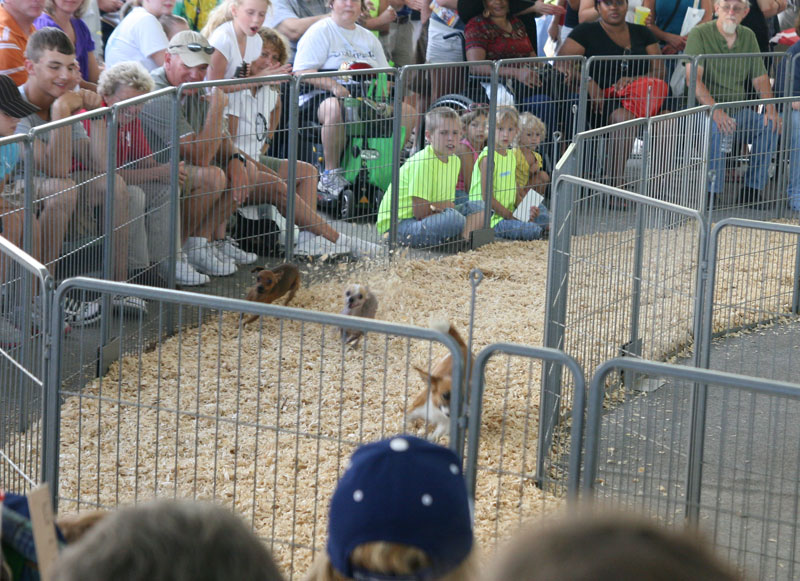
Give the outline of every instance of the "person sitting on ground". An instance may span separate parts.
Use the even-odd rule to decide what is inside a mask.
[[[374,68],[385,68],[389,66],[381,44],[375,36],[357,23],[361,15],[362,5],[361,1],[345,0],[331,0],[331,16],[312,25],[299,41],[294,66],[294,74],[299,75],[320,71],[334,71],[355,63],[362,63]],[[343,122],[341,98],[353,96],[351,92],[361,88],[361,82],[343,84],[341,77],[308,78],[306,83],[316,90],[311,92],[305,107],[316,113],[318,121],[322,125],[321,136],[325,168],[320,178],[320,188],[335,197],[351,185],[343,175],[341,165],[346,137]],[[410,136],[414,110],[404,103],[402,112],[405,136]]]
[[[120,62],[131,61],[140,62],[149,72],[164,64],[164,56],[168,43],[168,39],[158,19],[162,16],[171,13],[173,8],[174,0],[130,0],[120,12],[122,19],[109,38],[105,50],[105,66],[112,66]]]
[[[73,0],[45,0],[45,12],[34,21],[34,25],[37,29],[45,27],[57,27],[64,31],[73,43],[75,47],[77,59],[82,79],[80,86],[87,89],[95,90],[97,81],[101,70],[95,55],[95,45],[88,27],[81,19],[88,5],[88,0],[78,4]]]
[[[27,79],[27,73],[25,65],[25,51],[29,37],[35,31],[34,22],[41,15],[44,5],[44,0],[4,0],[0,5],[0,48],[0,73],[11,77],[17,86],[22,85]]]
[[[481,106],[468,111],[462,115],[462,137],[457,148],[457,154],[461,162],[461,170],[456,187],[455,203],[457,208],[468,201],[472,175],[475,163],[481,151],[486,146],[488,125],[488,107]]]
[[[175,229],[170,226],[170,198],[172,175],[172,163],[157,163],[143,132],[141,122],[138,116],[143,106],[139,104],[119,109],[117,117],[117,154],[116,161],[118,174],[127,182],[132,199],[143,206],[131,211],[132,216],[142,216],[133,220],[130,248],[131,268],[143,274],[131,281],[140,284],[160,284],[159,278],[168,279],[169,237],[174,235]],[[104,70],[98,82],[98,94],[102,97],[104,106],[112,106],[123,101],[146,95],[154,90],[153,79],[139,63],[131,61],[115,65]],[[187,262],[178,260],[176,264],[175,283],[182,286],[193,286],[209,282],[209,278],[193,269]],[[102,118],[84,122],[93,139],[106,140],[106,125]],[[194,180],[186,198],[193,200],[201,198],[205,192],[202,184]],[[178,165],[178,182],[181,190],[188,187],[185,163],[181,161]],[[158,265],[160,278],[152,275],[149,267]],[[166,108],[166,102],[162,102],[162,107]]]
[[[108,515],[95,525],[77,542],[66,547],[53,566],[52,581],[217,581],[223,579],[242,581],[283,581],[283,576],[265,545],[244,523],[240,517],[217,505],[206,502],[155,500],[132,507],[122,508]]]
[[[488,146],[482,150],[475,165],[471,182],[470,200],[489,204],[493,212],[490,224],[498,238],[514,240],[537,240],[543,237],[549,229],[549,214],[540,214],[538,206],[532,206],[526,220],[521,220],[514,216],[514,212],[521,201],[516,180],[516,159],[512,149],[517,134],[519,122],[519,113],[512,107],[502,107],[497,110],[496,120],[494,161],[491,198],[488,191],[489,177],[487,169],[488,165]]]
[[[481,211],[485,208],[482,203],[472,204],[462,209],[463,215],[455,207],[456,184],[460,170],[460,162],[456,148],[462,130],[458,112],[448,107],[438,107],[425,114],[425,137],[429,145],[409,158],[399,171],[399,185],[396,189],[398,200],[398,242],[413,247],[426,247],[439,245],[459,238],[469,240],[470,232],[481,225]],[[390,229],[393,189],[390,185],[380,204],[376,226],[379,233],[386,234]]]
[[[74,123],[53,130],[37,133],[34,143],[35,185],[34,199],[44,205],[39,214],[41,230],[41,250],[44,264],[55,272],[55,262],[60,256],[67,228],[71,220],[94,228],[94,208],[105,204],[107,196],[107,178],[103,175],[107,170],[106,144],[89,138],[81,123]],[[17,133],[28,134],[32,128],[69,117],[82,110],[90,111],[101,106],[101,98],[96,93],[83,89],[73,90],[78,81],[74,47],[66,34],[58,28],[47,27],[38,30],[30,37],[26,51],[27,82],[19,89],[22,97],[40,110],[26,117],[18,124]],[[129,211],[129,193],[123,178],[115,176],[114,191],[112,276],[115,281],[126,281],[128,277]],[[113,306],[133,314],[146,311],[146,302],[136,297],[113,297]],[[83,309],[67,322],[73,324],[85,324],[97,319],[97,305],[85,313]],[[17,182],[24,183],[21,175]]]
[[[467,492],[458,457],[449,449],[412,436],[404,435],[360,446],[352,455],[348,468],[338,483],[330,503],[327,549],[315,559],[305,581],[341,581],[353,579],[384,579],[469,581],[476,578],[472,526]]]
[[[544,169],[544,159],[538,148],[547,135],[547,128],[541,120],[532,114],[527,112],[520,115],[517,139],[517,145],[514,149],[516,164],[516,178],[518,189],[518,194],[524,196],[528,189],[532,188],[546,198],[550,185],[550,176]]]
[[[769,178],[769,167],[776,148],[782,120],[774,104],[768,104],[762,114],[750,107],[714,109],[710,150],[709,169],[715,176],[708,190],[714,197],[722,192],[725,182],[725,156],[722,152],[722,136],[740,136],[753,145],[743,187],[739,194],[741,202],[752,203],[760,198]],[[697,70],[695,91],[698,104],[710,106],[720,103],[747,100],[750,85],[763,100],[773,97],[770,80],[762,59],[757,57],[740,57],[732,60],[712,59],[704,60]],[[697,26],[689,34],[685,51],[687,55],[758,53],[759,49],[754,33],[740,24],[749,9],[747,0],[716,0],[714,5],[717,19]],[[687,79],[691,78],[691,64],[687,64]]]
[[[539,523],[518,534],[508,547],[498,555],[486,578],[490,581],[614,581],[618,580],[661,581],[736,581],[742,578],[715,557],[701,538],[693,531],[671,531],[639,517],[617,514],[570,513],[543,525]]]

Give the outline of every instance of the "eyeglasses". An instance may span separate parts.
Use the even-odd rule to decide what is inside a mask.
[[[207,55],[211,55],[215,52],[215,48],[212,46],[205,46],[198,43],[189,43],[184,45],[173,45],[169,47],[170,50],[184,47],[193,52],[199,52],[204,51]]]
[[[719,10],[723,12],[727,12],[731,13],[736,14],[743,12],[747,8],[740,4],[727,4],[719,3]]]
[[[626,4],[628,0],[599,0],[599,2],[608,6],[615,6],[620,7]]]

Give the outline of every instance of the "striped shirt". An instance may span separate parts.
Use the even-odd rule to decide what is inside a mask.
[[[8,75],[19,87],[27,81],[27,73],[25,69],[25,50],[29,36],[35,31],[32,24],[26,34],[3,5],[0,5],[0,74]]]

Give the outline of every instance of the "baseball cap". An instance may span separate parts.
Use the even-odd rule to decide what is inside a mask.
[[[0,75],[0,110],[12,117],[19,118],[25,117],[39,111],[40,108],[30,103],[23,98],[18,88],[11,78],[5,75]]]
[[[210,64],[211,56],[215,50],[204,36],[196,31],[185,30],[174,35],[170,41],[167,51],[168,53],[180,55],[181,59],[186,66],[193,67]]]
[[[330,509],[327,552],[333,567],[348,578],[376,578],[368,572],[354,570],[350,561],[351,552],[361,544],[380,541],[409,545],[421,550],[431,559],[431,567],[405,579],[436,579],[458,567],[471,553],[473,541],[472,525],[466,487],[458,458],[451,450],[413,436],[403,435],[362,446],[356,450],[332,497]]]

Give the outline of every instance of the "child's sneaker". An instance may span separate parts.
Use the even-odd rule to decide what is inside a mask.
[[[333,196],[338,196],[343,190],[351,185],[343,176],[340,169],[333,170],[326,170],[321,174],[318,188]]]

